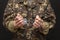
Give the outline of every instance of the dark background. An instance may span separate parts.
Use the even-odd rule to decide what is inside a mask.
[[[50,30],[49,34],[47,36],[47,40],[60,40],[60,24],[59,26],[60,22],[60,17],[59,19],[60,15],[60,7],[59,9],[60,5],[60,1],[58,0],[50,0],[53,10],[54,9],[57,19],[56,18],[56,23],[54,27],[54,29]],[[0,40],[11,40],[11,39],[13,36],[13,34],[4,28],[2,24],[3,20],[3,16],[4,10],[7,4],[8,0],[0,0]]]

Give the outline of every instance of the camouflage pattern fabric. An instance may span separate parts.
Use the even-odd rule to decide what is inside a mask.
[[[55,17],[54,11],[51,7],[51,5],[49,1],[50,0],[9,0],[4,13],[3,24],[9,31],[14,32],[16,36],[13,37],[16,37],[12,39],[15,40],[45,40],[46,33],[47,35],[49,31],[49,29],[53,28],[53,27],[56,22],[55,19],[56,21],[56,15]],[[16,18],[17,13],[21,14],[24,18],[25,19],[27,20],[27,24],[22,27],[24,28],[14,29],[13,23],[15,16]],[[32,25],[37,14],[38,15],[42,18],[40,19],[43,19],[44,23],[43,22],[44,28],[44,29],[37,28],[39,29],[32,28]]]

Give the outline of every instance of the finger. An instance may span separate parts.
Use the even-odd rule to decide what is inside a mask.
[[[15,20],[19,19],[20,18],[24,18],[18,13],[16,17],[15,16]]]
[[[40,25],[43,24],[43,21],[35,20],[36,23]]]
[[[36,18],[35,21],[37,20],[39,20],[37,21],[42,23],[44,21]]]
[[[22,14],[21,16],[18,12],[17,17],[22,17],[23,19]]]
[[[39,18],[35,18],[35,20],[42,20]]]
[[[16,23],[20,22],[18,21],[24,20],[22,18],[18,20],[16,20]]]
[[[39,27],[41,25],[39,24],[36,22],[35,21],[35,25]]]
[[[36,15],[36,18],[39,18],[39,15]]]
[[[36,17],[37,19],[41,19],[38,14]]]
[[[39,16],[38,14],[35,19],[36,20],[38,20],[41,21],[39,20],[43,21]]]
[[[33,22],[33,27],[37,28],[36,27],[36,26]]]
[[[22,20],[18,22],[17,25],[21,25],[23,21],[24,20]]]
[[[35,22],[34,21],[34,25],[33,23],[34,27],[38,27],[37,28],[41,26]]]
[[[22,27],[23,26],[23,22],[20,24],[18,24],[18,27]]]
[[[18,17],[21,16],[19,13],[17,15]]]
[[[41,22],[39,20],[35,20],[36,23],[40,25]]]
[[[23,24],[19,24],[18,27],[24,26],[23,25]]]
[[[14,22],[14,27],[17,28],[18,28],[15,20]]]
[[[16,16],[15,19],[16,20],[20,19],[21,17],[23,20],[23,17]]]
[[[44,24],[43,23],[43,22],[36,20],[35,22],[40,25]]]
[[[36,24],[32,25],[36,28],[40,27],[36,25]]]

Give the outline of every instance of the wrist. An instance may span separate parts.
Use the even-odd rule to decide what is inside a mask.
[[[14,26],[13,22],[14,24],[14,21],[10,21],[8,25],[8,29],[12,32],[16,32],[17,30]]]

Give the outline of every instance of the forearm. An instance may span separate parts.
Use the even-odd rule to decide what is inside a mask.
[[[12,32],[16,32],[17,30],[14,26],[14,21],[10,21],[8,25],[7,26],[8,29]]]
[[[48,34],[49,30],[49,29],[53,28],[54,25],[52,23],[44,22],[43,21],[42,27],[43,28],[39,31],[45,35]]]
[[[12,32],[16,32],[17,30],[14,26],[14,21],[8,21],[4,23],[4,27],[5,25],[7,29]]]
[[[47,33],[48,35],[49,29],[53,28],[53,27],[56,22],[54,21],[56,21],[56,17],[53,9],[52,8],[50,2],[47,7],[47,10],[44,11],[48,11],[45,13],[49,15],[44,17],[46,17],[44,21],[43,19],[42,30],[40,32],[46,35]]]

